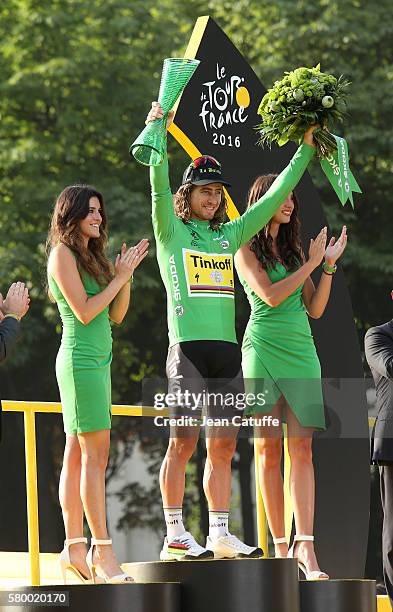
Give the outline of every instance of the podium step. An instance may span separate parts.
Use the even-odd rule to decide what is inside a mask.
[[[37,612],[37,604],[42,606],[46,598],[45,610],[59,611],[59,607],[67,607],[70,612],[78,612],[91,609],[95,612],[168,612],[206,612],[210,610],[217,612],[275,612],[377,612],[377,602],[375,582],[370,580],[360,580],[298,581],[296,561],[289,559],[245,559],[238,560],[129,563],[122,566],[139,582],[123,585],[58,585],[54,584],[37,587],[0,588],[0,612]],[[378,597],[378,612],[390,610],[388,598]],[[58,593],[55,606],[50,604],[50,597],[54,603],[54,593]],[[7,599],[11,594],[13,601]]]
[[[300,608],[301,612],[377,612],[376,583],[372,580],[345,580],[347,579],[338,580],[332,579],[327,581],[306,581],[302,580],[299,582],[300,592]]]
[[[124,569],[138,581],[169,582],[181,582],[181,612],[201,612],[209,610],[216,612],[265,612],[300,612],[298,575],[296,561],[292,559],[241,559],[237,560],[219,560],[152,562],[123,564]]]
[[[109,585],[102,584],[94,585],[70,585],[15,588],[10,590],[0,589],[0,612],[37,612],[38,606],[46,605],[42,609],[46,611],[52,610],[58,612],[63,608],[70,612],[78,612],[92,610],[96,612],[181,612],[180,601],[180,584],[172,582],[143,584],[139,583]],[[10,597],[13,596],[13,600],[10,605]]]

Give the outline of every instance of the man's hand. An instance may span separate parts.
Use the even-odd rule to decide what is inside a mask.
[[[150,122],[154,121],[158,119],[162,119],[164,117],[164,113],[162,108],[160,104],[156,101],[154,101],[145,121],[146,126]],[[167,126],[167,130],[171,124],[173,120],[174,115],[174,111],[170,111],[168,115],[166,128]]]
[[[27,288],[23,282],[18,281],[18,282],[12,284],[7,293],[6,299],[2,301],[1,309],[4,315],[13,314],[21,318],[26,314],[29,308],[29,303],[30,301]]]

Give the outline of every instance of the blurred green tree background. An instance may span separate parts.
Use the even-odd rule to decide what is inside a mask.
[[[11,360],[1,368],[1,394],[8,399],[58,400],[54,363],[61,332],[57,308],[48,301],[45,284],[45,240],[55,196],[68,184],[82,181],[92,183],[105,194],[110,224],[110,252],[113,257],[123,241],[132,244],[144,236],[152,238],[148,173],[129,159],[128,146],[142,126],[148,106],[156,96],[164,57],[182,55],[198,15],[211,15],[226,32],[267,87],[287,69],[320,63],[324,71],[344,75],[351,81],[349,117],[340,133],[347,138],[354,172],[363,190],[355,212],[341,208],[316,163],[310,170],[318,188],[330,226],[335,233],[346,222],[350,234],[344,265],[360,341],[369,326],[391,318],[392,256],[393,127],[391,122],[393,73],[393,5],[391,0],[314,0],[273,0],[219,0],[201,0],[197,3],[175,0],[88,0],[3,0],[0,6],[0,290],[4,293],[15,278],[28,281],[32,303],[24,325],[23,341]],[[167,344],[165,300],[152,241],[150,255],[136,275],[133,304],[124,326],[114,329],[113,402],[129,404],[140,402],[142,378],[151,375],[163,376]],[[41,507],[40,520],[49,526],[42,535],[42,549],[54,550],[63,538],[56,490],[63,440],[61,423],[58,417],[38,418]],[[163,442],[144,439],[136,420],[124,419],[114,424],[110,479],[139,440],[152,473],[156,473],[164,448]],[[125,528],[141,525],[140,508],[143,504],[150,526],[158,530],[161,519],[157,487],[148,490],[132,482],[122,495],[124,514],[121,525]],[[6,415],[2,456],[12,463],[23,490],[23,425],[18,415]],[[200,452],[189,469],[193,478],[187,501],[188,514],[202,531],[206,526],[206,510],[201,503],[196,475],[200,472],[204,454]],[[9,502],[0,508],[0,548],[24,546],[26,535],[22,528],[11,534],[7,518],[16,512]],[[178,183],[186,158],[176,143],[169,143],[174,185]],[[235,466],[249,469],[252,458],[247,440],[241,442]],[[243,511],[248,507],[247,479],[241,488]],[[251,539],[253,532],[248,517],[243,516],[243,532]],[[239,307],[239,317],[244,317],[247,309]],[[10,476],[5,486],[17,486]]]

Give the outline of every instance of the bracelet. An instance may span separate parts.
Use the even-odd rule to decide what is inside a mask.
[[[325,262],[322,264],[323,272],[329,275],[333,275],[336,271],[337,269],[337,265],[335,264],[332,266],[331,266]]]
[[[16,319],[19,323],[21,319],[21,317],[20,316],[14,313],[7,313],[4,317],[4,318],[8,318],[7,317]]]

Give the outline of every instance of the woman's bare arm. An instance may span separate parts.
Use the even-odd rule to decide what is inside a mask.
[[[131,283],[127,282],[118,293],[110,305],[109,314],[110,319],[117,324],[121,324],[129,308],[131,292]],[[149,243],[147,239],[142,239],[135,247],[131,247],[133,254],[132,264],[133,264],[132,274],[147,255]],[[125,243],[122,246],[121,253],[116,257],[115,269],[117,270],[121,259],[127,251]]]
[[[88,297],[82,282],[75,258],[69,248],[63,244],[58,244],[51,252],[48,263],[48,272],[55,280],[65,298],[76,317],[84,324],[88,324],[111,303],[122,287],[127,282],[131,276],[132,270],[131,266],[124,265],[120,273],[117,274],[103,290],[94,296]]]
[[[330,296],[333,274],[322,273],[320,280],[316,289],[311,278],[308,278],[305,282],[302,294],[304,304],[310,317],[317,319],[323,315],[327,305]],[[325,253],[325,261],[329,266],[333,267],[338,259],[344,251],[347,243],[346,227],[344,226],[337,242],[333,236],[330,241]]]
[[[311,240],[309,259],[297,270],[284,279],[274,283],[271,282],[267,273],[247,244],[240,248],[235,255],[235,262],[237,270],[254,292],[265,302],[272,307],[276,307],[292,294],[296,289],[304,283],[314,269],[319,265],[325,251],[326,239],[326,228],[323,228],[315,240]]]

